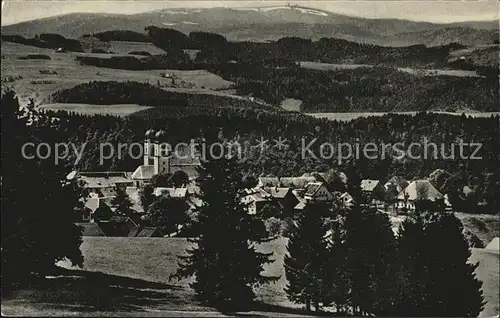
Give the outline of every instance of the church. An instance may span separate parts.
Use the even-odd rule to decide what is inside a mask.
[[[196,178],[197,174],[196,169],[200,164],[200,160],[198,156],[188,156],[176,157],[177,154],[168,153],[172,150],[165,146],[167,141],[167,133],[163,130],[156,131],[152,129],[145,132],[144,151],[144,158],[143,165],[140,165],[132,174],[131,178],[135,186],[139,188],[145,184],[149,184],[154,175],[160,174],[173,173],[177,171],[183,171],[192,179]]]

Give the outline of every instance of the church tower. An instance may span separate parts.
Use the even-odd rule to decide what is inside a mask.
[[[155,132],[153,129],[149,129],[145,134],[144,149],[144,165],[154,165],[154,153],[155,145],[154,147],[155,141]]]
[[[166,145],[168,145],[166,141],[167,137],[167,133],[163,130],[159,130],[155,135],[154,154],[153,164],[154,166],[154,174],[166,173],[170,173],[170,155],[169,150]]]

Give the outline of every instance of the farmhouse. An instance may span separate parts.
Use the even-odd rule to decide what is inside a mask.
[[[318,201],[329,202],[333,201],[333,194],[331,193],[323,182],[311,182],[307,184],[305,189],[304,198],[309,201]]]
[[[379,180],[374,180],[366,179],[361,181],[360,187],[362,192],[368,201],[369,203],[378,205],[385,201],[385,197],[386,193],[384,187]]]
[[[67,180],[73,180],[77,179],[83,183],[83,187],[89,191],[89,192],[98,194],[102,196],[107,196],[114,195],[116,191],[117,187],[125,187],[134,185],[131,179],[131,173],[127,172],[86,172],[72,171],[66,176]]]
[[[402,177],[398,176],[394,176],[388,180],[384,185],[387,200],[391,200],[396,198],[400,192],[401,193],[409,184],[410,183],[408,181]]]
[[[397,201],[393,204],[396,211],[402,210],[407,211],[414,211],[419,207],[417,206],[429,205],[435,208],[440,208],[444,206],[444,196],[427,180],[417,180],[411,182],[397,197]]]

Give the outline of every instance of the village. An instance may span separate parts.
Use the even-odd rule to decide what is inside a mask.
[[[133,172],[93,172],[73,171],[67,176],[68,180],[78,180],[87,192],[87,196],[76,220],[83,229],[83,236],[169,237],[178,235],[180,231],[172,233],[165,233],[158,227],[143,225],[146,212],[141,201],[141,188],[154,185],[153,179],[164,174],[174,174],[185,181],[177,186],[166,187],[156,186],[151,190],[155,197],[165,196],[186,203],[192,214],[201,204],[199,197],[199,188],[196,184],[197,168],[200,164],[200,158],[176,158],[161,149],[160,144],[166,137],[165,131],[148,130],[145,134],[144,149],[144,162]],[[258,177],[254,185],[246,189],[241,202],[247,206],[248,213],[266,218],[270,215],[280,217],[293,217],[302,213],[309,202],[323,202],[347,210],[356,204],[353,196],[347,191],[335,191],[338,183],[347,184],[347,176],[340,171],[334,181],[324,172],[313,172],[299,176],[281,177]],[[451,210],[451,205],[446,194],[440,193],[428,179],[407,180],[399,176],[393,176],[385,180],[361,180],[359,186],[364,201],[359,204],[375,208],[397,219],[401,216],[413,211],[421,204],[431,204],[435,211]],[[119,189],[123,189],[132,203],[130,209],[132,214],[126,216],[117,212],[112,203]]]

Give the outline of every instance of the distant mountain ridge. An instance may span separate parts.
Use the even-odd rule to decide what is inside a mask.
[[[369,19],[342,15],[318,9],[295,6],[279,6],[277,7],[189,9],[165,9],[129,15],[92,13],[76,13],[40,19],[1,27],[3,34],[15,34],[30,37],[43,33],[57,33],[66,37],[77,38],[85,34],[119,29],[143,32],[145,27],[150,25],[176,29],[185,33],[202,30],[221,34],[233,41],[262,41],[275,40],[287,36],[295,36],[316,39],[324,37],[334,37],[359,42],[382,45],[397,46],[420,44],[432,46],[455,42],[467,45],[489,44],[498,39],[498,21],[478,21],[440,24],[393,19]]]

